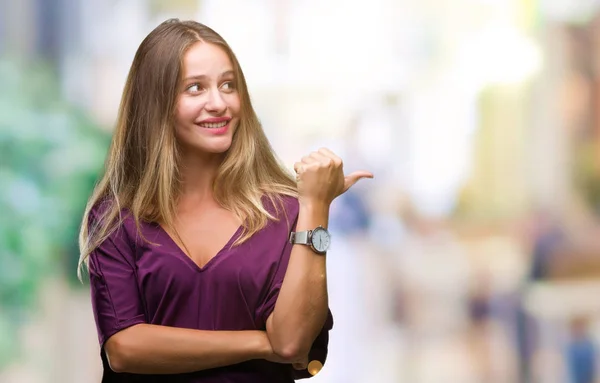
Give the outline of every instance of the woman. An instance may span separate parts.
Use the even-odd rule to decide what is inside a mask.
[[[103,382],[288,382],[311,375],[326,361],[328,334],[333,322],[328,309],[326,278],[327,223],[330,202],[370,172],[356,172],[344,178],[341,159],[324,148],[295,163],[296,179],[290,177],[277,161],[253,109],[239,63],[226,42],[210,28],[192,21],[169,20],[152,31],[138,47],[124,90],[116,128],[103,175],[85,210],[80,237],[81,264],[89,267],[93,309],[99,337],[104,370]]]

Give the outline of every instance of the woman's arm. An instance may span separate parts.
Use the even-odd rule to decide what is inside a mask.
[[[322,328],[327,317],[328,311],[328,300],[326,270],[326,256],[314,253],[308,246],[300,245],[293,245],[288,266],[273,313],[269,317],[267,321],[267,332],[274,351],[283,358],[292,359],[298,359],[307,355],[314,340]],[[296,231],[311,230],[320,225],[326,228],[328,223],[328,206],[322,205],[304,205],[301,202]]]
[[[254,359],[265,359],[276,362],[292,363],[274,354],[265,332],[261,331],[206,331],[145,324],[138,324],[118,332],[107,340],[104,347],[111,369],[116,372],[124,372],[142,374],[170,374],[185,373],[230,365]]]
[[[315,339],[323,327],[328,313],[328,302],[326,268],[326,256],[315,254],[307,245],[293,245],[288,266],[273,312],[267,320],[267,333],[274,351],[285,359],[300,359],[307,355]],[[344,176],[342,160],[326,148],[305,157],[294,166],[297,173],[299,212],[296,231],[314,230],[319,225],[327,228],[330,203],[338,196],[346,191],[360,179],[374,177],[371,173],[363,171]]]

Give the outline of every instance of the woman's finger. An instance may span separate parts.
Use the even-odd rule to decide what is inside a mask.
[[[294,170],[297,175],[301,174],[304,170],[304,164],[300,162],[296,162],[295,164],[294,162]]]
[[[342,159],[333,152],[327,148],[320,148],[318,151],[319,153],[328,157],[332,159],[336,165],[343,165],[343,163]]]
[[[318,162],[317,160],[309,155],[308,156],[304,156],[301,160],[302,163],[308,165]]]
[[[334,164],[334,160],[330,157],[321,153],[317,152],[314,152],[309,156],[321,164],[328,166]]]
[[[345,192],[362,178],[372,178],[374,177],[372,173],[367,171],[357,171],[345,176],[343,192]]]

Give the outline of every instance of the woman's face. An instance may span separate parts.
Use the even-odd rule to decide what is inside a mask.
[[[175,129],[177,138],[185,152],[193,151],[200,154],[220,154],[226,152],[229,148],[240,118],[240,99],[236,86],[236,81],[231,61],[223,49],[215,45],[203,42],[197,42],[188,49],[183,58],[183,81],[180,85],[175,114]]]

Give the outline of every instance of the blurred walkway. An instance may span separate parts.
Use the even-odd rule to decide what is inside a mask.
[[[101,367],[95,326],[89,298],[89,292],[84,288],[74,291],[61,281],[50,281],[43,289],[39,298],[40,308],[33,321],[22,327],[23,355],[19,363],[4,371],[0,372],[0,383],[76,383],[99,382],[101,378]]]

